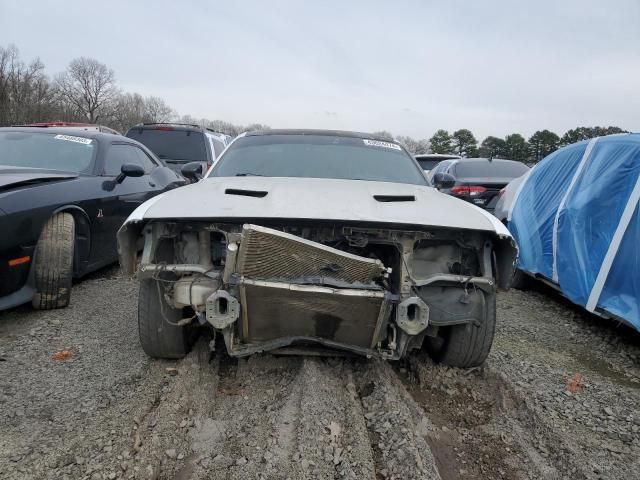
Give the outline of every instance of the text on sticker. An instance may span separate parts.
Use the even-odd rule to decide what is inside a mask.
[[[363,141],[366,145],[371,146],[387,148],[389,148],[397,150],[401,150],[400,146],[393,143],[382,141],[375,140],[363,139]]]
[[[86,138],[74,136],[65,135],[60,134],[53,137],[57,139],[74,142],[83,144],[87,145],[92,143],[92,140]]]

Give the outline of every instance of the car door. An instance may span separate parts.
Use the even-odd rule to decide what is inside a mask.
[[[171,171],[171,176],[166,172],[168,169],[137,145],[124,142],[113,142],[108,146],[103,158],[102,168],[100,173],[103,179],[102,185],[103,195],[99,202],[98,209],[94,226],[91,253],[92,264],[107,264],[117,259],[117,250],[116,235],[117,231],[134,209],[148,199],[169,188],[169,180],[173,179],[178,181],[179,177]],[[142,177],[129,177],[119,178],[122,165],[129,163],[136,164],[142,166],[145,172]]]

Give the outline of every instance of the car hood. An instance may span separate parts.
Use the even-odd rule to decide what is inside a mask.
[[[20,167],[0,166],[0,192],[5,191],[24,186],[68,179],[77,178],[80,174],[43,169]]]
[[[511,236],[505,227],[488,213],[475,206],[441,193],[431,187],[396,183],[330,179],[262,177],[209,177],[191,185],[167,192],[146,202],[133,212],[127,222],[155,219],[272,219],[279,218],[346,221],[445,227],[492,231],[504,236]]]

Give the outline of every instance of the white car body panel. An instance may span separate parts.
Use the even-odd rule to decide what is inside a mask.
[[[368,222],[480,230],[498,233],[502,237],[510,237],[509,232],[488,213],[477,207],[442,193],[428,186],[381,182],[311,178],[250,177],[208,177],[196,183],[157,196],[140,206],[125,223],[154,219],[228,219],[235,218],[268,219],[278,218]],[[374,195],[399,196],[414,196],[416,201],[382,202],[375,200]],[[250,196],[226,194],[227,189],[267,192],[266,196],[259,198]]]

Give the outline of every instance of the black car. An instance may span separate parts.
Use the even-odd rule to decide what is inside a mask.
[[[465,158],[458,160],[452,160],[442,169],[438,166],[432,178],[432,183],[443,192],[467,201],[492,212],[499,198],[500,190],[506,186],[510,181],[524,175],[530,168],[521,162],[502,159],[472,158]]]
[[[62,308],[69,303],[72,280],[117,260],[116,232],[132,211],[146,200],[162,192],[185,184],[185,180],[170,169],[144,146],[123,136],[95,131],[73,131],[63,128],[9,127],[0,129],[0,246],[0,310],[31,301],[36,309]]]
[[[228,135],[217,132],[211,129],[192,124],[164,123],[143,123],[130,128],[125,135],[145,145],[151,150],[171,168],[177,172],[181,172],[181,168],[186,164],[192,162],[202,162],[202,172],[206,171],[227,146],[231,139]]]

